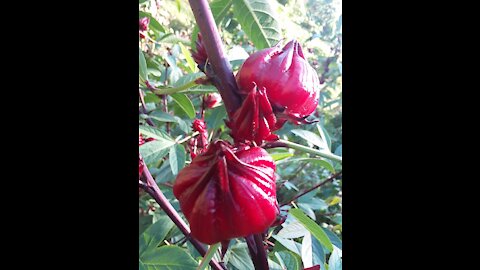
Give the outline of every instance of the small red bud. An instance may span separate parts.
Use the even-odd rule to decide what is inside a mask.
[[[207,54],[200,32],[199,32],[197,36],[196,45],[196,49],[194,52],[193,50],[191,51],[192,55],[192,57],[199,66],[200,69],[202,69],[206,62],[208,57]]]
[[[210,109],[215,107],[220,106],[221,100],[222,102],[221,95],[217,93],[210,93],[206,96],[205,101],[205,106]]]
[[[173,189],[174,196],[179,200],[181,209],[190,224],[192,236],[208,245],[237,237],[242,237],[256,233],[262,233],[274,223],[278,213],[278,204],[276,199],[275,170],[275,162],[263,148],[244,145],[235,148],[223,141],[217,141],[209,145],[207,151],[199,155],[186,167],[178,174]]]
[[[150,21],[150,18],[148,17],[144,17],[140,19],[139,20],[139,30],[142,31],[146,31],[148,30],[148,26]]]

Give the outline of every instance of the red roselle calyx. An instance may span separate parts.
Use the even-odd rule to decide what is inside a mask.
[[[247,95],[241,106],[234,114],[231,120],[226,122],[226,124],[231,130],[231,135],[235,141],[240,142],[245,140],[257,142],[257,145],[261,144],[263,140],[269,140],[267,141],[277,140],[278,136],[272,133],[272,131],[279,129],[284,122],[278,122],[276,117],[273,112],[271,104],[267,97],[266,90],[265,88],[259,88],[254,84],[254,85]]]
[[[222,102],[221,95],[217,93],[209,93],[204,99],[205,104],[205,108],[209,108],[210,109],[220,106],[221,100]]]
[[[318,76],[315,70],[309,65],[304,56],[300,45],[297,41],[293,40],[286,44],[282,49],[278,46],[258,51],[254,53],[244,62],[236,76],[237,83],[241,92],[244,96],[249,94],[256,85],[260,89],[265,88],[267,97],[271,104],[274,112],[279,120],[286,120],[290,120],[297,124],[302,123],[306,123],[305,118],[311,114],[317,106],[319,97],[320,87]],[[279,121],[278,125],[284,124]]]
[[[208,150],[194,158],[191,164],[183,169],[177,176],[172,192],[179,201],[182,210],[190,224],[192,236],[208,245],[237,237],[241,237],[256,233],[262,233],[273,224],[279,212],[278,204],[276,199],[275,170],[275,163],[263,148],[243,145],[235,147],[223,141],[217,141],[209,145]]]

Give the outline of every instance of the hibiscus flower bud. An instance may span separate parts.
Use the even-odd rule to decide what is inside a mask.
[[[204,100],[205,104],[205,107],[211,109],[215,107],[220,106],[221,100],[222,102],[221,95],[218,93],[209,93]]]
[[[224,141],[219,140],[209,145],[207,151],[199,155],[186,167],[178,174],[173,189],[174,196],[179,200],[181,209],[190,224],[192,236],[204,243],[211,244],[256,233],[262,233],[274,223],[279,212],[278,204],[276,198],[275,171],[276,167],[274,161],[264,149],[259,147],[252,147],[245,145],[234,147]]]
[[[148,26],[150,21],[150,18],[148,17],[144,17],[140,19],[139,20],[139,30],[142,31],[146,31],[148,30]]]
[[[205,47],[203,43],[201,35],[199,31],[196,42],[196,49],[194,52],[193,50],[191,51],[192,57],[198,65],[199,69],[203,71],[204,69],[204,67],[208,57],[207,54]]]
[[[304,119],[314,111],[318,104],[320,85],[317,73],[308,63],[303,54],[300,44],[293,39],[282,48],[277,46],[258,51],[254,53],[244,62],[236,76],[237,83],[240,89],[241,93],[246,94],[253,89],[255,83],[259,89],[265,88],[267,96],[278,119],[287,119],[292,121],[297,124],[306,122]]]

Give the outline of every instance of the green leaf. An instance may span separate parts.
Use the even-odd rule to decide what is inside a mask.
[[[193,73],[187,74],[179,78],[172,86],[175,87],[180,87],[191,84],[197,79],[205,76],[206,75],[201,72],[195,72],[197,73]],[[192,87],[197,85],[195,84]]]
[[[175,118],[177,123],[178,123],[180,129],[186,134],[188,134],[191,130],[190,126],[182,119],[180,117],[176,116],[173,117]]]
[[[151,225],[153,220],[153,216],[151,215],[139,215],[139,235],[140,235]]]
[[[333,245],[340,249],[342,249],[342,240],[334,233],[327,229],[323,228],[322,228],[326,234],[329,238]]]
[[[139,49],[139,76],[142,82],[146,81],[148,80],[147,67],[145,58],[143,53],[140,47]]]
[[[335,246],[332,253],[330,256],[328,264],[328,269],[331,270],[342,270],[342,251],[336,247]]]
[[[280,237],[287,238],[298,238],[303,236],[307,233],[308,233],[307,229],[299,222],[295,220],[283,226],[283,228],[279,231],[277,235]]]
[[[178,43],[181,49],[182,53],[184,56],[187,62],[188,66],[189,67],[191,72],[195,72],[196,70],[196,64],[194,60],[191,55],[190,51],[181,43]]]
[[[342,145],[343,144],[339,145],[336,149],[334,154],[340,156],[342,156]]]
[[[271,47],[275,45],[279,42],[281,36],[280,33],[280,28],[275,11],[269,0],[233,0],[234,7],[233,10],[235,17],[240,24],[243,30],[258,49],[262,49]]]
[[[148,115],[146,115],[145,114],[146,118],[150,118],[161,122],[177,122],[177,121],[173,115],[172,117],[172,115],[162,111],[157,110]]]
[[[139,18],[147,17],[151,18],[150,19],[149,27],[154,30],[164,33],[166,33],[167,32],[163,26],[150,14],[146,12],[140,11],[139,12]]]
[[[312,132],[306,130],[298,129],[295,129],[291,130],[291,132],[300,137],[313,144],[317,146],[321,149],[323,149],[327,148],[325,142],[316,134]]]
[[[300,249],[298,249],[295,241],[281,237],[277,235],[272,235],[272,236],[276,241],[277,239],[277,245],[278,243],[280,244],[287,249],[299,255],[301,254],[301,253]]]
[[[227,251],[225,255],[224,260],[225,264],[229,263],[235,267],[239,269],[254,269],[254,266],[250,256],[248,252],[247,245],[246,243],[238,243],[236,244],[231,246]]]
[[[322,124],[318,123],[317,126],[317,128],[321,137],[324,142],[326,142],[326,146],[327,146],[329,151],[331,151],[331,140],[330,136],[325,128]]]
[[[159,103],[161,101],[160,98],[153,93],[149,92],[147,92],[144,97],[145,104],[146,103],[151,103],[149,102],[155,103]]]
[[[275,153],[270,153],[270,155],[273,159],[274,161],[278,161],[286,158],[294,156],[293,155],[293,153],[285,152],[277,152]]]
[[[325,253],[324,249],[318,240],[314,237],[313,238],[311,237],[312,244],[313,262],[314,265],[318,265],[317,264],[321,266],[321,269],[326,269],[324,268],[325,260]]]
[[[333,246],[330,240],[323,230],[316,222],[311,219],[306,215],[299,209],[289,209],[289,214],[296,218],[299,222],[303,224],[307,230],[309,230],[312,235],[320,241],[320,243],[330,251],[334,250],[333,249]]]
[[[277,166],[279,164],[287,163],[285,162],[290,162],[295,163],[305,161],[305,162],[314,163],[319,165],[325,168],[330,171],[330,172],[335,173],[335,170],[332,164],[328,161],[323,159],[317,158],[294,158],[290,159],[285,159],[277,162]]]
[[[173,175],[176,176],[180,170],[184,168],[186,156],[184,147],[180,144],[176,144],[175,146],[170,148],[169,158],[170,160],[170,165]]]
[[[303,269],[301,261],[298,255],[295,254],[289,251],[281,251],[276,253],[276,255],[278,255],[282,261],[285,267],[285,269],[292,270],[298,270]]]
[[[225,110],[224,104],[220,106],[212,109],[210,114],[206,117],[206,121],[208,128],[214,130],[220,127],[224,122],[223,120],[227,117],[226,108]]]
[[[213,15],[215,21],[217,25],[218,26],[223,18],[224,18],[230,8],[232,4],[232,0],[213,0],[209,5]],[[199,30],[198,26],[196,25],[193,30],[192,35],[192,39],[191,46],[192,48],[196,48],[196,43],[197,37]]]
[[[306,233],[302,240],[302,244],[301,255],[303,264],[305,268],[313,266],[313,260],[312,241],[311,235],[310,233]]]
[[[171,96],[174,100],[181,108],[187,115],[189,118],[193,119],[195,116],[195,109],[191,100],[184,94],[176,93],[177,94],[172,94]]]
[[[156,139],[156,140],[148,142],[144,144],[139,147],[139,151],[143,158],[146,164],[150,164],[151,163],[156,162],[164,157],[168,153],[168,149],[172,146],[175,145],[175,141],[170,141],[163,139]]]
[[[139,126],[139,132],[149,137],[151,137],[158,140],[165,140],[174,142],[173,137],[172,139],[169,135],[162,131],[156,128],[144,125],[140,125],[142,126]]]
[[[181,248],[176,246],[171,245],[169,246],[163,246],[149,251],[144,253],[140,258],[140,264],[148,270],[196,270],[198,264],[185,250]]]
[[[168,233],[172,228],[174,224],[168,216],[162,216],[158,221],[148,227],[144,232],[139,238],[139,255],[142,256],[142,254],[152,249],[156,249],[165,238]]]

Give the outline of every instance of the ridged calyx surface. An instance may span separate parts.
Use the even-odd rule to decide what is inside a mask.
[[[259,89],[265,88],[267,96],[278,119],[287,119],[297,124],[304,122],[304,119],[314,111],[318,104],[320,88],[318,76],[316,72],[309,64],[305,58],[300,45],[297,41],[291,40],[282,49],[278,46],[261,50],[250,55],[243,64],[236,76],[237,83],[242,94],[246,95],[252,90],[255,83]]]
[[[195,157],[190,165],[184,168],[177,176],[172,192],[179,201],[182,210],[190,224],[192,236],[208,245],[234,238],[263,232],[275,222],[279,210],[276,198],[275,171],[275,163],[266,151],[262,148],[243,145],[234,147],[224,141],[219,140],[209,145],[207,151]]]

